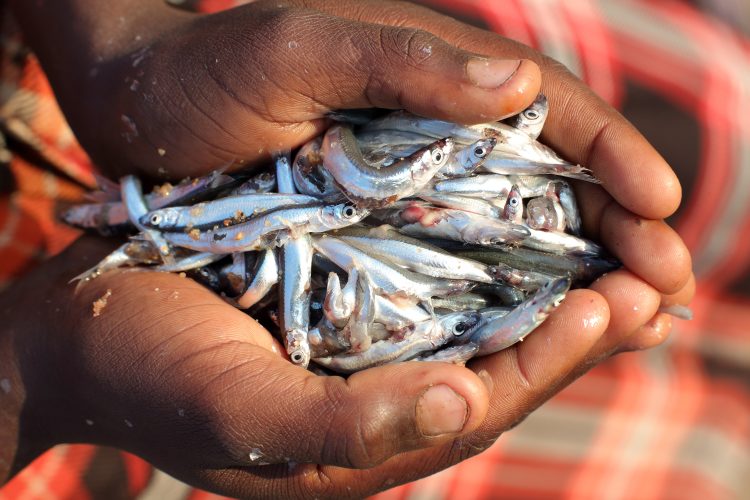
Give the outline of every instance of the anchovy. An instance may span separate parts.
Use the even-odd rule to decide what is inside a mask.
[[[591,241],[572,235],[560,232],[553,232],[530,229],[530,236],[522,241],[521,245],[532,249],[539,250],[550,253],[569,255],[579,255],[602,256],[605,254],[604,249],[599,245]]]
[[[245,253],[232,253],[232,262],[224,266],[219,269],[219,276],[222,283],[222,288],[226,291],[228,295],[233,297],[243,293],[247,287],[248,275]],[[206,255],[215,255],[210,253],[206,253]]]
[[[576,283],[588,283],[605,273],[621,268],[622,263],[609,257],[584,255],[578,256],[573,256],[561,254],[550,254],[525,248],[497,248],[492,249],[482,248],[471,249],[456,247],[450,247],[456,249],[456,255],[483,262],[490,265],[496,265],[501,262],[517,269],[540,272],[554,276],[569,276]]]
[[[459,365],[464,365],[479,352],[479,346],[475,344],[465,344],[463,345],[447,347],[436,351],[430,354],[426,354],[412,359],[412,361],[433,362],[441,362]]]
[[[274,161],[276,169],[276,181],[279,193],[292,193],[296,192],[292,176],[290,151],[285,151],[280,153],[274,157]]]
[[[367,350],[363,352],[328,357],[314,358],[316,363],[340,373],[350,373],[367,368],[385,364],[408,360],[424,352],[432,351],[454,339],[463,335],[470,336],[479,323],[481,317],[477,312],[466,312],[452,313],[417,324],[415,330],[402,340],[390,339],[376,342]]]
[[[244,222],[258,214],[283,207],[297,206],[314,204],[320,201],[310,196],[295,194],[256,193],[244,195],[231,196],[208,202],[204,202],[191,206],[166,208],[152,211],[141,217],[140,221],[143,226],[164,231],[178,231],[216,225],[228,226]]]
[[[147,213],[148,208],[144,199],[140,181],[134,176],[131,175],[123,177],[120,182],[121,190],[121,197],[128,213],[131,223],[139,229],[154,246],[161,256],[165,264],[169,265],[174,264],[174,259],[171,254],[171,248],[160,232],[147,228],[141,224],[140,218]]]
[[[367,215],[368,211],[360,209],[349,203],[331,206],[313,205],[288,208],[281,208],[263,213],[242,223],[228,226],[217,226],[204,231],[195,228],[185,232],[163,233],[165,238],[174,245],[199,251],[209,251],[217,253],[232,253],[273,247],[295,236],[310,232],[324,232],[356,223]]]
[[[386,223],[396,227],[404,234],[415,237],[428,238],[439,238],[481,245],[511,244],[522,241],[530,235],[529,229],[523,226],[479,215],[457,210],[430,207],[413,202],[407,208],[385,209],[373,214],[373,218],[382,223]]]
[[[310,301],[310,281],[313,250],[310,235],[304,234],[286,242],[282,249],[281,282],[280,305],[280,328],[290,360],[295,364],[306,368],[310,360],[310,348],[307,335],[309,329]]]
[[[431,314],[412,300],[398,297],[387,298],[376,294],[375,299],[375,314],[373,320],[373,324],[382,324],[388,331],[399,331],[431,318]],[[432,301],[439,300],[433,297]]]
[[[340,240],[352,245],[371,255],[391,262],[412,271],[439,278],[467,280],[489,283],[494,281],[487,266],[478,262],[456,257],[436,247],[431,247],[419,241],[402,235],[393,229],[386,226],[371,230],[365,234],[347,233],[346,229],[337,235]]]
[[[327,200],[336,200],[344,197],[340,190],[337,188],[333,176],[323,167],[323,158],[320,150],[322,139],[316,138],[303,145],[297,154],[292,165],[292,175],[295,186],[298,192]]]
[[[571,187],[567,182],[558,182],[558,195],[565,216],[566,226],[574,235],[579,236],[581,235],[581,219],[580,214],[575,196]]]
[[[146,194],[144,198],[149,210],[163,208],[168,206],[193,202],[212,196],[225,187],[238,181],[229,176],[222,175],[218,170],[206,176],[184,181],[177,185],[165,184],[154,189],[152,193]],[[75,205],[62,212],[61,217],[67,224],[86,229],[97,229],[102,232],[125,225],[129,224],[128,212],[123,202],[117,201],[104,203]]]
[[[339,277],[335,272],[329,272],[325,298],[323,304],[323,311],[325,316],[332,324],[338,328],[343,328],[348,322],[355,308],[357,288],[358,274],[357,269],[352,269],[349,274],[348,280],[346,285],[342,290]]]
[[[411,272],[404,269],[398,269],[373,257],[366,253],[336,238],[328,236],[314,237],[313,244],[316,251],[321,253],[340,267],[346,270],[357,269],[360,275],[367,272],[375,288],[389,297],[411,297],[425,301],[434,296],[464,293],[476,285],[468,280],[452,280],[435,278]]]
[[[321,150],[325,167],[333,177],[336,183],[348,198],[360,206],[373,208],[385,206],[399,199],[410,196],[421,189],[447,161],[454,147],[454,142],[450,139],[442,139],[404,159],[386,168],[378,169],[366,163],[352,130],[346,127],[334,126],[328,130],[324,137]]]
[[[204,267],[218,261],[225,257],[226,255],[201,252],[199,253],[194,253],[191,255],[175,258],[174,262],[167,264],[165,263],[155,267],[154,270],[164,272],[183,272]]]
[[[361,135],[357,137],[363,152],[363,158],[372,165],[380,168],[387,167],[413,154],[422,148],[427,147],[431,144],[431,140],[422,136],[403,134],[387,134],[391,136],[387,142],[383,142],[379,133],[374,136],[369,136],[371,141],[363,140]],[[495,147],[497,141],[494,137],[479,140],[468,146],[456,147],[445,165],[435,174],[436,178],[468,176],[479,168]]]
[[[355,305],[349,325],[350,352],[361,352],[369,349],[372,342],[369,332],[373,323],[375,315],[375,291],[374,286],[370,279],[367,271],[358,272],[359,276],[356,282],[356,292]]]
[[[150,241],[131,241],[122,245],[108,255],[95,266],[72,278],[69,283],[76,281],[86,282],[95,278],[108,271],[127,266],[135,266],[141,264],[155,264],[161,261],[161,257]]]
[[[233,189],[229,192],[229,196],[238,196],[251,194],[268,193],[272,192],[276,185],[276,178],[274,174],[270,172],[263,172],[243,182],[240,186]]]
[[[433,190],[437,192],[470,195],[493,193],[506,198],[513,186],[517,186],[520,195],[524,198],[542,196],[546,193],[550,181],[547,177],[492,174],[482,174],[469,177],[443,180],[434,183]]]
[[[432,300],[432,305],[435,310],[443,310],[458,311],[483,309],[491,306],[490,301],[486,296],[474,293],[468,293],[444,298],[440,297],[434,298]]]
[[[232,301],[233,305],[242,309],[247,309],[256,304],[269,293],[273,286],[277,284],[279,280],[279,270],[274,250],[270,249],[266,249],[261,254],[256,265],[256,270],[250,283],[242,295]]]
[[[540,93],[531,105],[519,114],[505,120],[503,122],[525,133],[532,139],[537,139],[541,133],[549,112],[549,106],[548,101],[545,95]]]
[[[501,218],[502,210],[486,199],[476,197],[464,196],[460,194],[436,192],[426,192],[424,191],[417,194],[420,199],[427,201],[436,206],[464,211],[496,219]]]
[[[556,277],[534,271],[514,269],[506,264],[498,263],[493,269],[495,277],[505,282],[514,287],[527,292],[535,292]]]
[[[491,354],[504,349],[522,340],[542,323],[561,303],[570,287],[571,281],[565,277],[549,282],[531,297],[508,313],[500,315],[495,312],[488,316],[466,341],[476,344],[480,347],[477,355],[481,356]],[[455,341],[462,344],[463,339]]]
[[[497,139],[497,145],[481,167],[486,170],[497,169],[507,158],[516,162],[514,166],[500,173],[554,174],[577,178],[591,182],[596,182],[589,170],[578,165],[574,165],[564,160],[551,149],[535,140],[525,133],[504,123],[497,122],[468,126],[432,119],[419,117],[405,111],[398,111],[376,120],[365,126],[364,130],[369,132],[376,131],[397,130],[420,134],[431,138],[452,137],[460,144],[470,144],[478,140],[492,137]],[[509,166],[506,162],[503,166],[507,168]]]
[[[519,225],[523,223],[523,199],[517,186],[513,185],[508,195],[502,216],[503,220]]]

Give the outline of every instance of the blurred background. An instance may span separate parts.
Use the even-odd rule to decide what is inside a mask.
[[[674,320],[674,333],[666,344],[649,352],[621,354],[591,371],[533,414],[483,454],[429,478],[378,494],[377,499],[501,498],[690,499],[750,498],[750,123],[750,1],[737,0],[421,0],[424,5],[534,47],[560,61],[633,122],[678,172],[683,185],[683,205],[670,222],[681,234],[693,256],[699,291],[692,305],[696,317],[690,322]],[[16,70],[24,90],[0,88],[4,132],[9,141],[36,144],[18,156],[0,147],[0,160],[11,167],[0,169],[0,256],[0,287],[44,256],[58,251],[76,237],[73,231],[56,225],[50,215],[57,202],[73,199],[94,182],[91,169],[66,126],[56,118],[54,99],[33,58],[20,65],[3,64],[4,78]],[[146,489],[141,498],[217,498],[188,488],[126,453],[87,446],[64,446],[49,452],[0,491],[0,499],[10,499],[56,473],[63,462],[89,469],[85,478],[70,478],[70,484],[26,498],[69,498],[82,481],[95,498],[116,482],[132,493]],[[170,1],[207,12],[230,7],[239,3],[226,0]],[[35,100],[36,112],[28,114],[29,92]]]

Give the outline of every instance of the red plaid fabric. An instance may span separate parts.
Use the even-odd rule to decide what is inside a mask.
[[[527,43],[560,60],[636,124],[679,171],[686,199],[674,222],[692,252],[699,283],[694,322],[678,322],[669,344],[645,353],[618,356],[574,383],[481,455],[431,477],[376,495],[379,500],[405,498],[450,498],[699,499],[750,498],[750,330],[749,286],[750,230],[750,56],[744,28],[750,25],[742,2],[714,2],[716,9],[708,13],[711,2],[703,1],[703,10],[679,0],[424,0],[439,10]],[[4,195],[0,196],[0,285],[8,282],[45,255],[56,252],[76,235],[52,222],[51,213],[58,200],[75,198],[92,182],[90,165],[74,141],[32,56],[19,57],[23,49],[14,38],[4,38],[3,84],[16,90],[1,93],[0,129],[6,137],[33,147],[46,166],[38,166],[18,155],[0,151],[0,160],[9,157],[9,175],[0,170]],[[65,446],[49,451],[0,490],[0,499],[153,497],[200,499],[216,498],[178,483],[129,454],[87,446]],[[229,0],[180,2],[209,12],[234,6]],[[53,165],[62,176],[55,176],[46,164]],[[14,189],[6,189],[6,178],[12,180]]]

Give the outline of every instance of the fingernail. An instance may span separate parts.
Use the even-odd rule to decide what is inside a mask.
[[[416,414],[419,430],[423,435],[432,437],[444,434],[451,434],[460,432],[463,428],[468,415],[466,400],[446,385],[438,385],[429,388],[421,397],[417,404]]]
[[[467,64],[467,74],[472,83],[481,88],[492,89],[499,87],[509,80],[516,72],[520,66],[522,61],[518,60],[507,60],[476,58],[471,58]]]
[[[482,368],[477,374],[487,388],[489,394],[492,395],[494,387],[494,383],[488,371]]]

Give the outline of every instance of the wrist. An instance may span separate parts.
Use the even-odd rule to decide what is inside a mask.
[[[42,452],[49,448],[35,424],[37,420],[34,416],[38,409],[33,407],[36,403],[33,395],[29,388],[30,379],[36,378],[32,371],[39,364],[33,360],[35,355],[28,350],[29,345],[28,340],[35,335],[35,321],[32,314],[25,314],[18,308],[19,304],[15,299],[16,287],[11,287],[0,298],[0,375],[0,486],[25,467]],[[27,316],[27,321],[21,321],[19,317]]]

